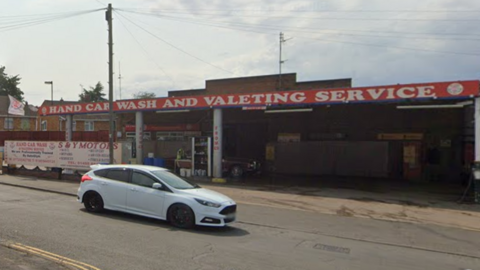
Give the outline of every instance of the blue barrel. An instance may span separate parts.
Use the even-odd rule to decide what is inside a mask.
[[[144,158],[144,165],[153,165],[154,163],[154,158]]]
[[[153,165],[156,166],[161,167],[165,167],[165,160],[161,158],[154,158]]]

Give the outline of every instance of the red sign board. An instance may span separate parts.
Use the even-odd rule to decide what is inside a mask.
[[[287,105],[327,104],[346,103],[394,101],[425,99],[466,98],[479,95],[479,81],[459,81],[453,82],[428,83],[352,88],[329,89],[275,92],[244,94],[217,95],[203,96],[179,97],[137,100],[115,101],[113,111],[118,112],[126,112],[160,110],[171,110],[205,108],[239,107],[254,106]],[[40,115],[59,115],[83,113],[107,113],[109,109],[109,102],[100,102],[96,103],[84,103],[41,107],[39,111]]]
[[[144,125],[144,127],[143,131],[195,131],[199,131],[200,129],[200,125],[198,124],[180,124],[176,125],[161,125],[163,126],[155,125]],[[131,132],[135,131],[135,125],[126,125],[125,127],[125,131],[127,132]]]

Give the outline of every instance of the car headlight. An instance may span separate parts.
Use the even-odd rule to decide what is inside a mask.
[[[196,201],[201,204],[205,206],[211,207],[218,208],[222,205],[217,203],[216,203],[200,199],[195,198]]]

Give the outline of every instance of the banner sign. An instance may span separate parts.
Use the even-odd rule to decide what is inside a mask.
[[[455,82],[428,83],[355,88],[288,91],[262,93],[219,95],[163,98],[153,99],[116,101],[113,105],[114,112],[127,112],[157,110],[171,110],[205,108],[240,107],[257,106],[286,105],[329,104],[342,103],[371,102],[379,102],[424,99],[461,98],[467,98],[479,95],[479,81],[459,81]],[[109,113],[109,102],[98,102],[96,103],[81,103],[42,107],[38,112],[42,115],[60,115],[82,113]]]
[[[3,161],[4,151],[4,147],[2,146],[0,146],[0,166],[3,166]]]
[[[28,165],[46,167],[56,167],[68,169],[90,170],[90,165],[102,163],[109,163],[109,142],[91,142],[39,141],[5,141],[4,158],[7,164]],[[122,153],[122,149],[120,143],[114,143],[114,163],[121,163]]]

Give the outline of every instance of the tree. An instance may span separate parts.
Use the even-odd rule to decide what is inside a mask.
[[[141,91],[137,93],[132,96],[136,99],[151,99],[156,98],[156,97],[155,93],[151,92]]]
[[[79,101],[82,102],[93,102],[106,101],[105,97],[104,99],[103,97],[107,94],[103,93],[104,86],[99,82],[98,82],[95,87],[90,86],[90,90],[88,90],[82,87],[83,91],[82,92],[79,96]]]
[[[20,101],[24,101],[23,97],[24,93],[18,86],[20,83],[21,78],[17,75],[13,76],[8,76],[5,72],[5,68],[4,66],[0,66],[0,95],[10,95]]]

